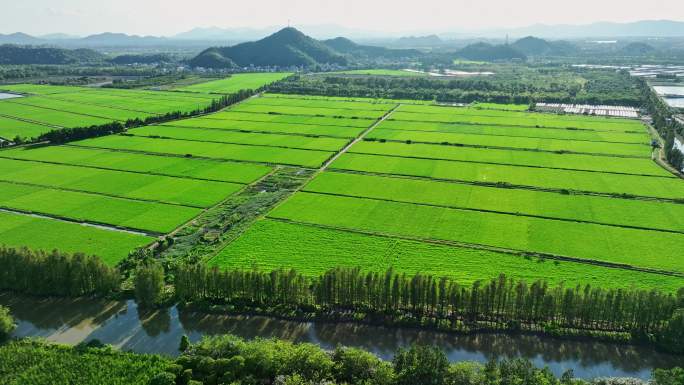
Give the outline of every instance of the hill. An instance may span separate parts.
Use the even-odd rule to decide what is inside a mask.
[[[552,42],[539,38],[531,36],[526,37],[516,41],[510,45],[512,48],[528,56],[543,56],[547,55],[562,56],[576,52],[577,48],[572,43],[561,41]]]
[[[526,59],[526,55],[509,45],[494,45],[487,43],[475,43],[467,46],[456,53],[458,57],[470,60],[495,61],[519,59],[522,60]]]
[[[629,44],[628,44],[621,49],[621,53],[631,56],[639,56],[653,54],[657,49],[647,43],[639,42],[634,42]]]
[[[30,44],[35,44],[40,43],[40,39],[21,32],[18,32],[10,34],[0,34],[0,44],[17,44],[21,45]]]
[[[71,50],[59,48],[10,45],[2,45],[0,48],[0,64],[12,64],[16,65],[21,64],[78,64],[100,62],[105,59],[105,55],[89,49],[81,49]]]
[[[344,37],[337,37],[337,38],[321,41],[324,44],[336,52],[351,56],[354,58],[371,58],[376,59],[387,58],[392,59],[416,57],[421,55],[420,51],[409,49],[393,49],[382,47],[364,45],[360,45]]]
[[[287,27],[263,39],[253,42],[242,43],[231,47],[212,47],[202,52],[189,62],[194,67],[221,68],[257,66],[262,67],[282,67],[301,66],[306,67],[318,64],[328,64],[347,65],[347,58],[321,42],[303,34],[294,28]]]

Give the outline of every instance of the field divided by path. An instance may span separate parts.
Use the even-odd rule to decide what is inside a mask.
[[[291,267],[314,275],[334,266],[357,266],[367,269],[383,270],[390,266],[409,273],[424,272],[472,280],[492,278],[500,273],[526,279],[546,278],[553,283],[588,283],[614,287],[683,287],[684,259],[676,246],[684,243],[684,182],[658,167],[650,158],[650,139],[642,123],[632,120],[531,113],[507,110],[403,105],[304,187],[261,219],[248,231],[209,261],[213,265],[231,267],[247,264],[268,268]],[[320,110],[314,97],[310,106],[295,97],[298,108]],[[259,108],[284,104],[287,96],[275,103],[262,102]],[[531,254],[553,259],[542,262],[524,256]]]
[[[57,224],[74,239],[89,235],[95,229],[103,234],[131,234],[120,230],[132,230],[155,236],[169,233],[253,182],[270,173],[275,165],[291,165],[316,168],[321,166],[395,105],[384,104],[382,109],[368,109],[374,117],[357,119],[352,109],[345,119],[304,110],[288,117],[288,122],[262,122],[262,117],[278,116],[269,113],[270,106],[262,106],[263,112],[236,113],[242,120],[232,119],[232,109],[198,118],[131,129],[125,134],[88,139],[57,146],[26,146],[0,151],[0,186],[6,193],[0,199],[0,207],[18,216],[34,213],[42,217],[35,219],[41,223]],[[12,231],[7,236],[6,243],[16,245],[25,240]],[[69,90],[58,88],[50,95],[65,100],[70,98]],[[306,127],[305,133],[294,130],[278,131],[278,126]],[[126,242],[118,251],[117,258],[122,258],[131,250]],[[336,102],[327,101],[330,108],[322,106],[316,108],[334,114]],[[33,243],[27,242],[26,246],[46,248],[45,241]],[[184,98],[185,93],[171,93],[170,98]],[[332,120],[336,125],[317,125],[321,121]],[[253,98],[236,107],[249,105],[260,98]],[[97,107],[85,103],[91,113],[97,112]],[[196,127],[194,122],[205,123],[210,127]],[[54,105],[64,107],[71,103],[62,101]],[[143,98],[150,98],[152,93],[143,91]],[[146,101],[134,108],[146,109]],[[106,257],[110,260],[116,261],[113,254]],[[234,129],[234,124],[240,124],[242,128]],[[120,102],[126,96],[116,96]],[[143,236],[146,244],[151,238]]]

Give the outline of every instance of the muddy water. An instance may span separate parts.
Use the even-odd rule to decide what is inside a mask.
[[[484,362],[492,358],[521,357],[530,359],[538,366],[548,366],[558,375],[568,369],[573,369],[576,377],[587,378],[610,376],[626,376],[647,379],[653,368],[668,368],[674,366],[684,366],[684,358],[659,353],[647,348],[598,342],[569,341],[531,336],[513,336],[502,334],[486,334],[463,336],[410,329],[392,329],[374,326],[283,321],[266,317],[220,316],[193,313],[172,308],[151,312],[140,312],[133,301],[111,301],[44,299],[0,294],[0,303],[10,307],[18,323],[14,337],[37,336],[56,342],[74,344],[92,339],[96,339],[123,349],[138,352],[176,355],[180,338],[184,333],[197,342],[202,336],[229,333],[246,338],[263,337],[276,337],[294,341],[315,343],[327,349],[333,348],[339,344],[367,349],[386,359],[391,359],[393,352],[412,343],[421,343],[437,346],[444,350],[452,361],[470,360]]]

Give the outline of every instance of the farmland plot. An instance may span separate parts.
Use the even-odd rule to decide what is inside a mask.
[[[185,140],[241,144],[278,147],[313,150],[337,151],[345,146],[350,140],[333,138],[319,137],[312,137],[293,135],[247,133],[241,132],[179,127],[165,126],[148,126],[129,130],[128,133],[138,136],[167,138]]]
[[[3,193],[0,197],[0,208],[51,215],[77,221],[84,221],[159,233],[167,233],[201,213],[200,209],[196,208],[153,202],[140,201],[74,191],[70,191],[4,182],[0,182],[0,189]]]
[[[274,73],[256,73],[234,74],[224,79],[195,84],[188,86],[176,88],[177,91],[208,93],[231,94],[241,90],[254,90],[283,79],[293,74],[292,73],[280,72]]]
[[[552,152],[567,152],[606,155],[617,155],[635,157],[649,157],[651,152],[651,145],[643,144],[609,143],[604,142],[563,140],[540,138],[517,137],[454,133],[395,130],[377,128],[371,132],[368,138],[398,141],[408,141],[437,144],[443,143],[504,148],[538,150]]]
[[[32,249],[51,251],[56,248],[63,252],[76,253],[78,252],[98,256],[106,263],[112,266],[127,256],[130,251],[138,247],[142,247],[152,242],[154,238],[138,234],[108,230],[83,225],[45,218],[40,218],[0,211],[0,243],[8,247],[28,247]]]
[[[321,126],[366,128],[372,125],[376,121],[373,119],[361,119],[326,116],[285,115],[261,113],[257,113],[239,112],[231,109],[207,116],[207,119],[247,121],[256,122],[290,123],[295,124]]]
[[[342,108],[299,107],[293,106],[273,106],[245,103],[231,108],[231,111],[252,113],[294,115],[330,117],[354,118],[377,119],[383,116],[385,111],[367,110],[358,110]]]
[[[622,226],[630,226],[680,232],[684,234],[684,205],[682,204],[581,195],[569,195],[540,191],[502,188],[447,182],[373,175],[354,174],[335,172],[324,172],[318,176],[304,188],[304,191],[319,193],[432,205],[455,208],[461,208],[580,221],[594,222]]]
[[[43,147],[24,147],[0,151],[0,158],[23,159],[51,163],[92,167],[112,170],[127,171],[159,175],[174,176],[195,179],[205,179],[224,182],[250,183],[260,178],[270,172],[271,168],[263,165],[202,159],[133,153],[72,146],[47,146]]]
[[[199,117],[201,118],[188,119],[175,121],[159,125],[162,126],[200,128],[204,128],[235,131],[246,131],[253,132],[293,134],[312,136],[324,136],[344,138],[353,138],[359,135],[365,129],[361,127],[329,126],[293,123],[259,122],[242,120],[216,119],[208,117]]]
[[[156,154],[168,154],[228,160],[235,160],[278,164],[299,165],[307,167],[318,167],[335,153],[326,151],[268,147],[264,146],[240,145],[221,143],[209,143],[170,139],[159,139],[117,135],[75,142],[78,146],[121,150],[125,150]]]
[[[590,265],[568,261],[556,262],[523,258],[519,256],[485,250],[451,246],[387,237],[377,236],[266,219],[258,221],[241,236],[209,261],[209,265],[227,269],[254,267],[268,271],[286,266],[308,275],[316,276],[334,267],[349,266],[359,267],[363,270],[384,272],[391,267],[397,272],[409,274],[420,273],[454,278],[461,284],[469,285],[478,280],[487,280],[502,274],[531,282],[535,280],[546,280],[552,285],[564,284],[568,285],[585,284],[607,288],[638,288],[649,289],[657,287],[661,290],[674,292],[680,288],[684,280],[676,277]]]
[[[424,239],[453,241],[541,253],[648,268],[684,272],[684,260],[678,247],[684,240],[684,234],[677,234],[582,223],[576,223],[503,214],[471,211],[367,199],[325,195],[301,192],[296,194],[285,203],[269,213],[269,217],[367,232]],[[596,234],[601,234],[601,243],[595,242]]]
[[[54,128],[47,125],[34,123],[0,116],[0,138],[11,140],[18,136],[24,138],[34,138],[53,129]]]
[[[375,155],[356,154],[346,153],[332,163],[331,168],[385,174],[392,174],[480,183],[525,186],[541,189],[569,190],[619,195],[626,194],[655,198],[680,199],[684,196],[684,183],[678,178],[633,175],[526,167],[507,165],[483,164],[465,162],[409,158]]]
[[[216,204],[227,196],[241,189],[242,185],[232,183],[208,181],[117,171],[26,161],[3,159],[0,162],[0,180],[9,182],[50,187],[122,197],[198,207],[206,207]]]
[[[670,173],[661,168],[649,158],[631,158],[578,154],[512,150],[504,149],[464,147],[415,143],[409,144],[393,142],[380,142],[364,141],[354,145],[350,152],[364,154],[386,155],[400,157],[487,163],[573,170],[595,171],[667,177],[674,177]]]
[[[530,127],[498,125],[487,125],[429,122],[418,122],[408,121],[386,120],[378,127],[387,130],[404,130],[408,131],[465,134],[474,134],[513,137],[582,141],[645,144],[651,144],[647,132],[626,132],[628,133],[588,130],[574,130],[563,128]]]

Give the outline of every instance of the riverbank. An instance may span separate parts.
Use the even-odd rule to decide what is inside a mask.
[[[207,336],[232,334],[248,339],[259,337],[284,339],[289,341],[314,343],[327,350],[343,345],[367,350],[384,359],[391,359],[397,349],[416,343],[439,347],[443,350],[450,361],[474,361],[483,363],[493,358],[500,359],[518,357],[528,359],[537,367],[548,366],[557,377],[570,368],[578,378],[610,377],[633,377],[648,380],[653,369],[684,366],[684,357],[664,354],[647,347],[586,340],[568,340],[526,335],[491,333],[464,335],[407,328],[392,328],[354,323],[332,323],[287,321],[261,316],[214,315],[176,307],[146,311],[140,310],[133,300],[122,301],[79,299],[45,299],[1,293],[0,304],[10,307],[18,325],[13,337],[43,337],[50,341],[74,345],[82,342],[96,339],[119,349],[143,353],[158,353],[170,356],[177,356],[180,337],[187,335],[193,343]]]

